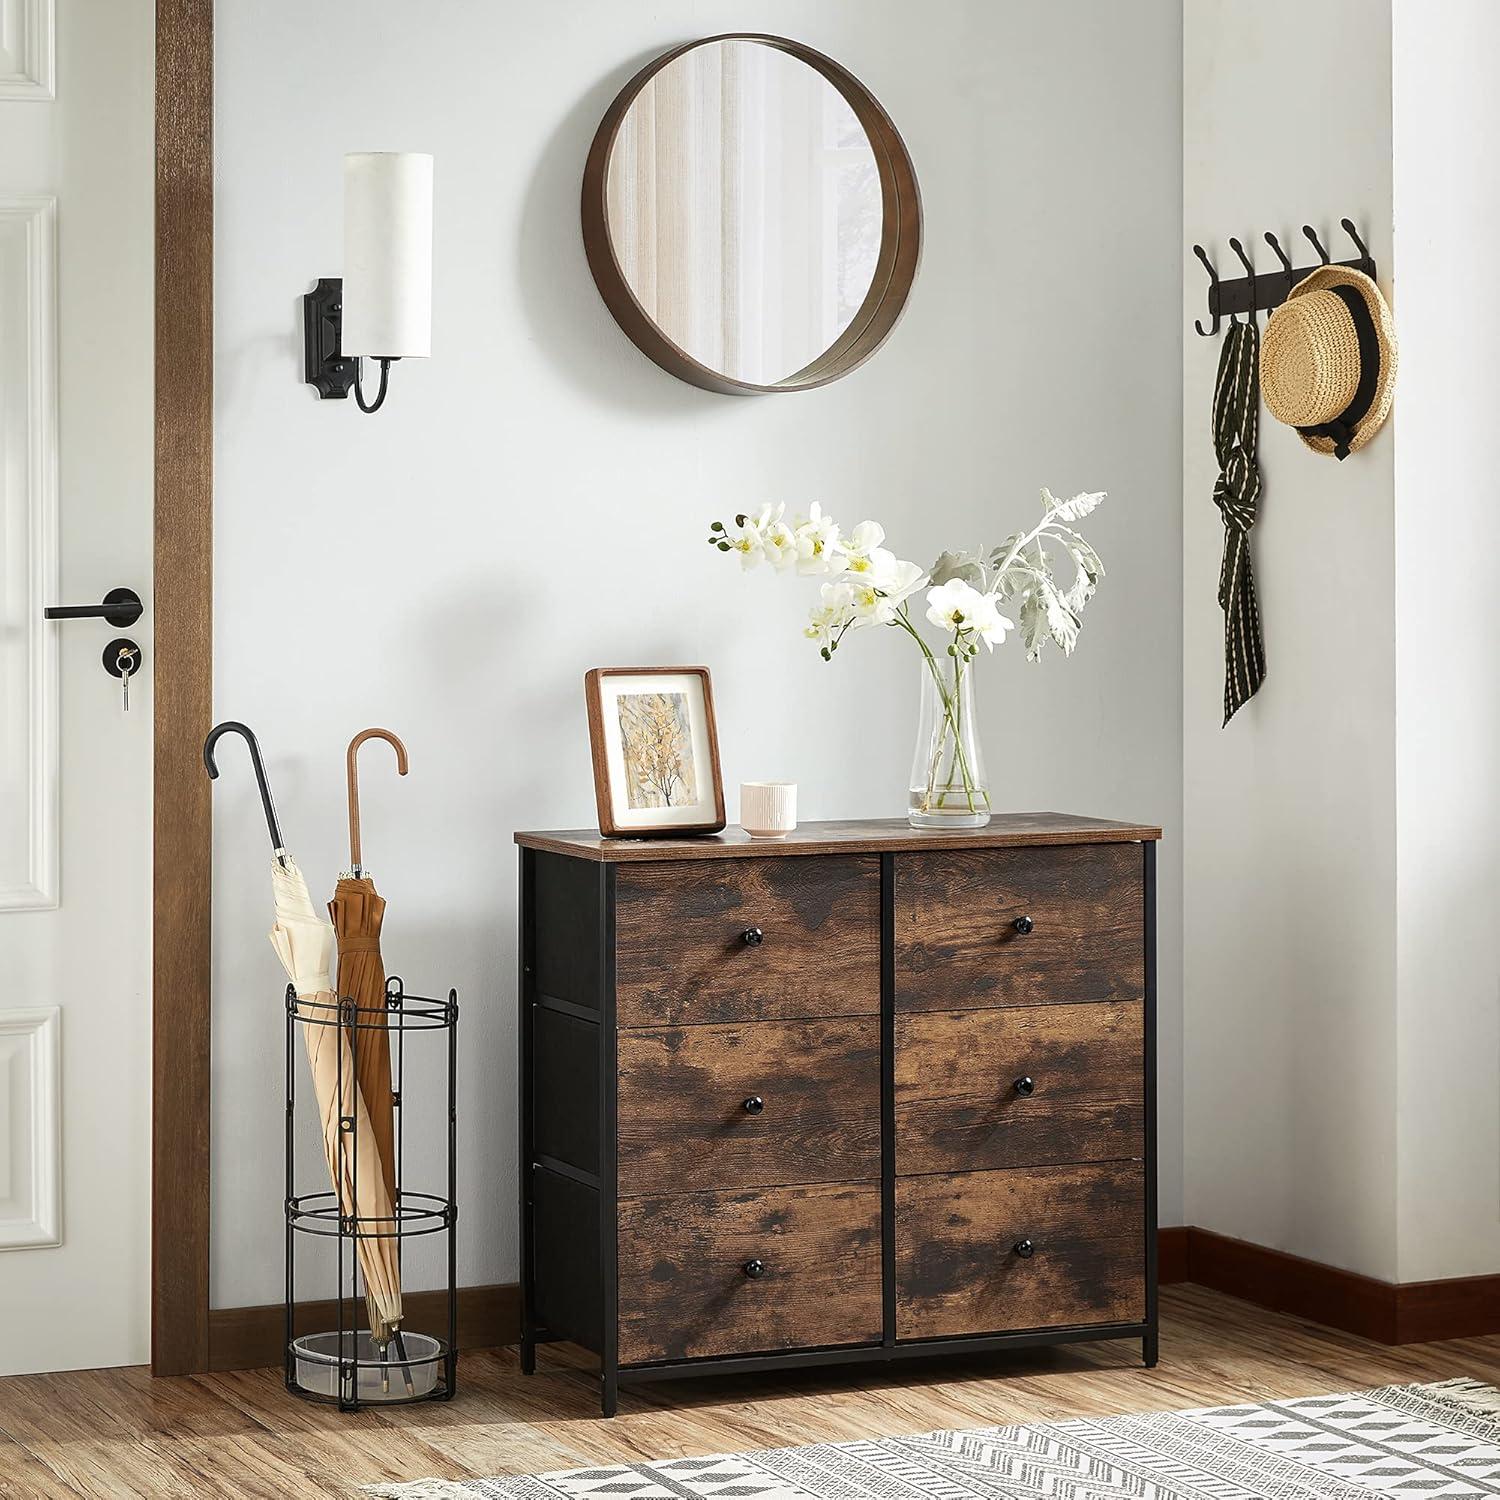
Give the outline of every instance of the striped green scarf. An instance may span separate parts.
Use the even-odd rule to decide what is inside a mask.
[[[1232,324],[1225,337],[1213,398],[1213,438],[1220,469],[1212,496],[1225,524],[1225,540],[1218,595],[1225,617],[1224,725],[1260,687],[1266,671],[1249,545],[1249,532],[1256,519],[1261,482],[1256,459],[1259,398],[1257,328],[1250,319]]]

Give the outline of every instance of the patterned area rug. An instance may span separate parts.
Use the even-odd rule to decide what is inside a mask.
[[[1500,1389],[1463,1379],[1249,1405],[1012,1426],[584,1469],[545,1475],[369,1487],[367,1493],[404,1500],[591,1500],[591,1496],[625,1500],[949,1500],[1300,1500],[1360,1500],[1372,1496],[1473,1500],[1500,1495]]]

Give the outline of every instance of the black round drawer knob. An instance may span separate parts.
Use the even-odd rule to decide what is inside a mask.
[[[758,946],[762,944],[764,939],[763,931],[758,927],[749,927],[743,933],[743,942],[748,946]]]
[[[743,1274],[750,1279],[758,1279],[762,1277],[765,1271],[765,1264],[759,1259],[752,1259],[745,1262],[742,1267]]]
[[[760,1115],[764,1109],[764,1099],[760,1096],[751,1096],[743,1101],[743,1108],[746,1113],[752,1115]]]
[[[1019,935],[1027,935],[1033,932],[1035,925],[1033,918],[1027,914],[1014,919],[1012,926]]]
[[[1029,1097],[1035,1092],[1035,1082],[1029,1075],[1014,1080],[1013,1087],[1016,1094],[1023,1097]]]
[[[1014,1243],[1013,1250],[1018,1257],[1025,1259],[1031,1258],[1034,1254],[1035,1248],[1034,1243],[1028,1238],[1024,1238]]]

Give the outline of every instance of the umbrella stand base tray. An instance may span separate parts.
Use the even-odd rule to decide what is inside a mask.
[[[445,999],[407,994],[400,977],[387,978],[384,1014],[361,1008],[345,996],[298,997],[292,985],[285,992],[286,1024],[284,1378],[288,1393],[345,1410],[452,1399],[457,1390],[457,993],[450,989]],[[400,1323],[403,1242],[439,1236],[445,1270],[446,1327],[441,1335],[401,1327],[383,1350],[363,1325],[370,1317]],[[361,1051],[371,1047],[389,1048],[394,1119],[394,1196],[385,1183],[357,1078]],[[446,1136],[446,1193],[420,1191],[405,1184],[406,1116],[427,1113]],[[312,1235],[327,1248],[314,1257],[323,1277],[337,1264],[333,1298],[299,1284],[298,1248]],[[318,1138],[333,1190],[299,1192],[298,1167],[312,1138]],[[422,1068],[420,1087],[405,1088],[408,1045],[436,1047],[446,1069]],[[322,1302],[333,1328],[323,1332],[297,1333],[297,1306],[309,1300]],[[297,1084],[310,1065],[315,1087]]]
[[[327,1332],[301,1336],[290,1344],[288,1389],[295,1394],[341,1406],[399,1404],[449,1398],[447,1367],[448,1346],[443,1340],[421,1333],[403,1334],[404,1358],[393,1340],[384,1353],[365,1329],[355,1333]]]

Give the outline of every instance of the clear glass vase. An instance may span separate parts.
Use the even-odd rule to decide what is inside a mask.
[[[986,826],[991,816],[990,794],[974,711],[973,662],[950,656],[923,662],[920,671],[919,717],[909,791],[909,822],[914,828],[976,828]]]

